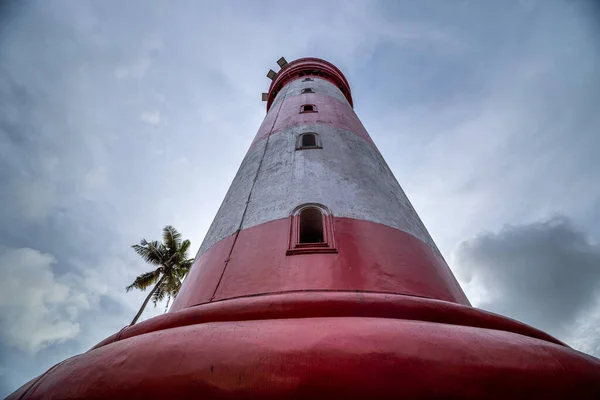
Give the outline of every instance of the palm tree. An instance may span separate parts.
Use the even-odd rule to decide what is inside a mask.
[[[127,292],[135,288],[144,291],[153,284],[154,286],[146,298],[130,325],[134,325],[137,321],[151,298],[155,306],[166,297],[167,301],[167,308],[171,299],[177,296],[183,279],[189,271],[194,259],[188,259],[186,254],[191,241],[181,239],[181,234],[173,227],[169,225],[163,228],[163,241],[147,241],[143,238],[139,244],[131,246],[145,261],[158,267],[152,271],[139,275],[132,284],[126,287]]]

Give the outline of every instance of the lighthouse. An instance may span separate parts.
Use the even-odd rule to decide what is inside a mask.
[[[198,252],[194,264],[169,312],[121,330],[85,353],[63,361],[12,394],[9,399],[147,399],[344,399],[451,399],[600,399],[600,360],[574,350],[551,336],[517,321],[472,307],[416,212],[354,110],[350,85],[340,69],[323,59],[304,58],[289,62],[280,58],[278,71],[269,70],[270,88],[263,96],[267,113]]]

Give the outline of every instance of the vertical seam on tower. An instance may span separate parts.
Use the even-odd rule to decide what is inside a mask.
[[[211,302],[215,297],[218,289],[232,255],[238,236],[242,228],[245,217],[251,198],[252,194],[262,166],[264,158],[266,155],[267,150],[272,133],[280,112],[289,91],[290,85],[286,84],[286,90],[277,110],[273,123],[266,138],[264,150],[259,162],[245,205],[238,228],[233,235],[235,235],[221,274],[210,300]]]

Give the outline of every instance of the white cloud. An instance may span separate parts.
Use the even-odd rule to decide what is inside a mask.
[[[146,56],[142,56],[134,60],[129,63],[125,64],[119,66],[114,69],[114,76],[119,79],[131,78],[140,79],[144,78],[145,75],[152,63],[150,57]]]
[[[93,195],[97,196],[99,192],[106,190],[109,184],[106,169],[105,167],[94,167],[87,171],[83,177],[82,192],[83,196],[87,196],[91,199]]]
[[[17,199],[18,209],[25,221],[32,222],[39,222],[46,218],[51,208],[55,205],[56,197],[55,187],[51,183],[38,180],[32,180],[28,181],[24,180],[13,185],[12,190],[13,196]]]
[[[155,110],[151,111],[147,111],[142,113],[139,117],[141,121],[151,125],[157,126],[160,125],[161,121],[162,121],[161,112],[158,110]]]
[[[153,52],[160,51],[164,49],[164,44],[162,38],[157,36],[150,36],[145,39],[143,43],[143,47],[146,51]]]
[[[152,63],[152,57],[164,49],[162,38],[155,36],[143,38],[140,48],[139,56],[135,59],[129,61],[117,66],[113,71],[114,76],[119,79],[131,78],[138,79],[144,78]]]
[[[580,351],[600,357],[600,295],[598,295],[593,303],[583,312],[578,316],[576,318],[571,331],[565,336],[565,341]]]
[[[51,344],[65,341],[75,337],[80,330],[77,318],[82,311],[89,309],[94,299],[93,293],[86,293],[85,287],[81,285],[80,279],[71,274],[59,277],[52,270],[52,265],[57,264],[54,256],[28,248],[5,248],[0,251],[0,269],[5,277],[0,281],[0,307],[2,318],[0,333],[4,342],[25,351],[36,352]]]

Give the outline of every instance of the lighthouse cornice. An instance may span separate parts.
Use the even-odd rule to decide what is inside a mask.
[[[349,83],[343,73],[334,65],[324,60],[317,58],[302,58],[286,64],[277,72],[273,79],[268,92],[267,107],[268,112],[276,96],[283,87],[292,81],[299,79],[314,78],[327,80],[335,84],[345,96],[345,97],[353,108],[353,102]]]

